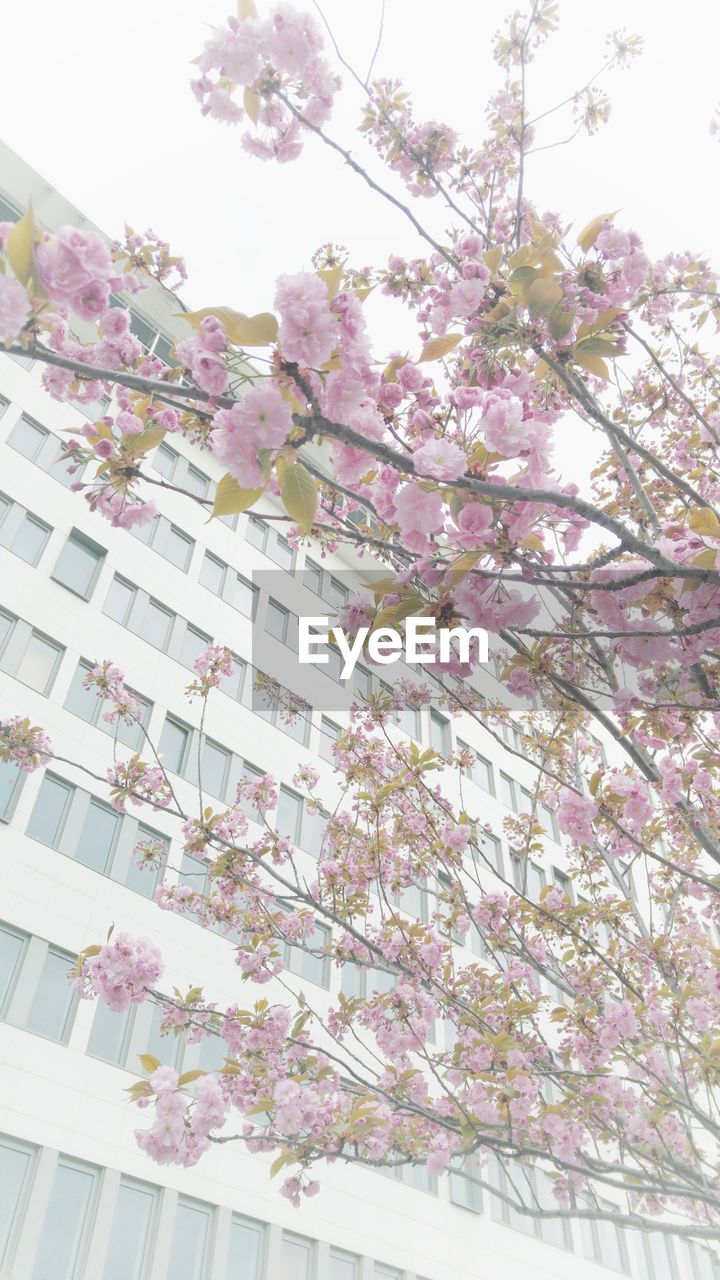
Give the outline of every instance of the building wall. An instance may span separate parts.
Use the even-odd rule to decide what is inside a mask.
[[[180,660],[187,622],[248,658],[250,620],[198,581],[206,549],[247,578],[275,563],[246,537],[247,517],[239,517],[234,531],[174,494],[161,494],[162,515],[195,541],[185,572],[126,531],[113,529],[59,480],[50,439],[32,461],[15,447],[23,414],[55,435],[84,421],[77,409],[51,401],[40,387],[40,371],[0,355],[0,492],[8,499],[0,528],[0,605],[12,622],[0,653],[0,716],[23,713],[45,729],[68,763],[53,762],[49,772],[77,788],[50,843],[31,836],[43,772],[17,781],[0,824],[0,918],[22,951],[1,1007],[0,1172],[0,1267],[13,1280],[352,1280],[468,1280],[500,1273],[509,1280],[558,1280],[611,1274],[589,1259],[594,1252],[641,1279],[655,1273],[709,1280],[705,1253],[667,1255],[662,1241],[649,1259],[634,1241],[591,1240],[574,1224],[563,1247],[501,1221],[497,1202],[475,1211],[451,1202],[462,1194],[446,1178],[425,1190],[374,1171],[341,1165],[321,1168],[321,1194],[294,1211],[268,1176],[270,1157],[247,1154],[239,1142],[214,1148],[195,1169],[160,1168],[142,1155],[132,1134],[145,1120],[123,1093],[140,1071],[135,1056],[152,1032],[144,1008],[138,1016],[124,1067],[89,1053],[97,1006],[73,1001],[62,1030],[47,1031],[61,997],[46,983],[49,947],[73,955],[114,928],[154,937],[166,961],[163,989],[201,984],[218,1004],[253,1002],[262,993],[240,979],[230,940],[159,908],[127,884],[127,850],[139,815],[134,809],[116,835],[109,874],[83,864],[77,857],[91,798],[107,799],[104,774],[114,746],[108,734],[65,707],[80,660],[116,660],[130,686],[153,702],[148,731],[157,742],[168,712],[198,732],[198,711],[183,695],[190,673]],[[329,801],[335,788],[331,766],[322,757],[321,714],[314,710],[306,745],[253,713],[246,692],[244,702],[219,693],[210,699],[205,732],[232,753],[231,771],[246,760],[288,784],[300,760],[316,763]],[[474,782],[467,783],[466,806],[501,838],[504,816],[498,765],[519,784],[532,785],[530,767],[470,723],[448,726],[449,746],[468,740],[493,764],[495,796]],[[71,536],[98,547],[98,567],[84,596],[54,578]],[[133,631],[102,612],[115,574],[138,586]],[[19,207],[41,180],[3,151],[0,192]],[[143,639],[143,608],[154,599],[175,612],[165,652]],[[11,549],[28,511],[50,529],[33,565]],[[39,664],[27,656],[32,632],[61,648],[44,690],[37,689]],[[152,813],[147,822],[171,841],[166,880],[183,875],[174,819]],[[216,481],[220,473],[206,454],[174,439],[180,476],[188,462]],[[333,971],[325,987],[290,976],[322,1008],[338,993],[340,973]],[[170,302],[154,290],[143,314],[155,326],[170,315]],[[42,189],[57,222],[77,219],[59,195]],[[147,1220],[145,1253],[132,1257],[133,1230]],[[174,780],[182,803],[192,804],[193,784],[181,777]],[[546,868],[564,865],[561,847],[549,840]],[[427,746],[432,730],[425,710],[420,735]],[[199,1050],[187,1047],[184,1068],[197,1064]],[[261,591],[256,606],[259,627],[268,603]],[[327,568],[348,568],[345,561],[329,558]],[[163,1041],[168,1061],[176,1047]]]

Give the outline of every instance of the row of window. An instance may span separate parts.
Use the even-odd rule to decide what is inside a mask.
[[[9,926],[0,926],[0,1017],[33,1032],[61,1042],[68,1040],[78,1000],[66,978],[75,958],[60,949]],[[532,1207],[552,1209],[555,1204],[550,1177],[543,1171],[513,1164],[509,1169],[491,1155],[483,1168],[476,1157],[466,1157],[449,1175],[449,1193],[452,1203],[480,1214],[484,1208],[480,1177],[500,1194],[490,1196],[490,1213],[495,1221],[559,1247],[574,1247],[570,1223],[560,1219],[536,1219],[523,1215],[500,1197],[511,1196]],[[183,1036],[161,1037],[162,1006],[146,1005],[116,1013],[100,1002],[96,1008],[86,1053],[110,1063],[132,1069],[139,1053],[147,1052],[180,1071],[219,1069],[226,1055],[226,1043],[217,1036],[207,1036],[198,1046],[187,1045]],[[716,1280],[711,1253],[686,1241],[653,1235],[641,1237],[638,1257],[642,1280],[653,1280],[659,1273],[676,1279]],[[581,1248],[585,1257],[605,1267],[632,1274],[631,1251],[627,1233],[613,1223],[580,1219]],[[423,1165],[383,1171],[419,1189],[436,1193],[437,1185]],[[3,1185],[17,1190],[19,1200],[25,1177],[18,1149],[0,1145],[0,1163],[16,1176]],[[0,1260],[11,1236],[12,1224],[6,1201],[4,1213],[0,1212]],[[77,1258],[65,1241],[59,1251],[62,1257],[67,1250],[69,1270],[47,1272],[53,1279],[73,1275]],[[109,1276],[142,1276],[142,1269],[105,1272]],[[378,990],[389,989],[390,975],[378,973]],[[322,928],[309,945],[323,946],[328,932]],[[305,951],[297,950],[300,966],[314,961]],[[192,1277],[204,1275],[202,1269],[186,1273]],[[32,1274],[44,1280],[45,1272],[39,1269]],[[319,975],[302,974],[317,982]],[[172,1270],[173,1279],[184,1273]]]
[[[160,1275],[176,1280],[207,1280],[210,1275],[228,1280],[316,1280],[319,1250],[316,1242],[290,1232],[274,1231],[273,1273],[270,1277],[270,1239],[272,1230],[269,1225],[100,1167],[63,1155],[57,1156],[11,1138],[0,1138],[0,1181],[6,1190],[0,1220],[0,1263],[9,1267],[13,1257],[33,1251],[31,1280],[155,1280]],[[329,1248],[327,1280],[361,1280],[361,1259],[344,1249]],[[45,1203],[40,1230],[33,1239],[31,1223],[23,1234],[23,1225],[39,1195]],[[376,1263],[373,1280],[401,1280],[401,1271]],[[225,1230],[217,1230],[222,1215]]]

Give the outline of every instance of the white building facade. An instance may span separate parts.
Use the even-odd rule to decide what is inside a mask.
[[[159,518],[139,539],[92,514],[57,461],[63,430],[87,421],[74,406],[58,404],[41,390],[41,366],[0,356],[0,716],[22,713],[46,730],[59,753],[97,777],[60,760],[28,777],[0,764],[0,1274],[13,1280],[482,1280],[593,1280],[619,1273],[643,1280],[717,1280],[709,1251],[656,1237],[634,1240],[608,1226],[514,1219],[500,1200],[485,1196],[459,1172],[436,1182],[420,1168],[397,1178],[340,1163],[320,1170],[321,1193],[297,1210],[280,1197],[266,1157],[247,1154],[240,1142],[214,1149],[192,1170],[156,1166],[138,1149],[132,1131],[148,1121],[123,1094],[140,1073],[137,1054],[147,1051],[185,1071],[223,1059],[217,1045],[161,1038],[151,1006],[120,1016],[75,997],[65,975],[77,952],[106,936],[109,927],[154,938],[164,955],[164,989],[200,984],[218,1005],[252,1004],[260,993],[241,980],[230,939],[153,905],[154,873],[138,870],[130,852],[143,835],[157,835],[168,847],[165,878],[198,885],[203,870],[179,852],[178,829],[169,818],[135,808],[121,817],[108,806],[104,776],[114,746],[98,700],[81,686],[86,666],[107,657],[116,662],[144,702],[146,728],[189,807],[200,747],[207,787],[218,806],[232,797],[239,776],[254,769],[274,774],[282,785],[278,822],[310,860],[322,830],[289,781],[302,761],[316,765],[330,794],[334,785],[329,745],[342,719],[318,707],[294,728],[251,710],[250,627],[264,629],[269,650],[284,642],[282,605],[253,583],[253,575],[274,568],[292,601],[296,571],[307,568],[320,598],[313,613],[341,602],[343,560],[295,554],[273,524],[242,516],[219,522],[176,494],[158,490]],[[467,801],[493,830],[497,858],[508,860],[501,833],[507,812],[522,812],[532,780],[530,768],[479,730],[425,710],[399,728],[448,753],[465,739],[478,752]],[[86,220],[12,153],[0,148],[0,220],[23,212],[31,197],[37,221],[50,228]],[[236,681],[209,700],[205,743],[200,742],[196,711],[185,697],[194,659],[210,639],[228,645],[240,658]],[[202,497],[210,497],[221,472],[206,452],[171,438],[154,455],[155,473]],[[164,357],[177,330],[177,301],[157,287],[132,301],[140,340]],[[331,1000],[343,979],[337,970],[307,957],[289,961],[291,978],[321,1002]],[[563,854],[548,816],[548,857],[533,872],[538,885],[562,873]],[[118,750],[140,748],[138,733],[125,729]]]

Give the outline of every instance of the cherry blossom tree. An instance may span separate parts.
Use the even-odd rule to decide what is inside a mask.
[[[272,820],[278,789],[272,776],[240,784],[236,803],[222,810],[184,810],[151,744],[107,769],[112,804],[161,808],[181,822],[183,848],[209,867],[210,891],[160,884],[157,905],[233,933],[239,988],[270,983],[273,996],[225,1009],[207,1002],[200,987],[171,999],[157,992],[163,959],[152,941],[119,934],[79,956],[79,989],[119,1010],[147,998],[164,1003],[167,1032],[223,1036],[230,1052],[222,1071],[181,1077],[147,1055],[132,1098],[152,1115],[137,1140],[158,1162],[194,1164],[212,1143],[238,1141],[274,1157],[292,1201],[318,1189],[313,1170],[325,1159],[379,1166],[422,1164],[439,1175],[464,1157],[475,1179],[528,1216],[610,1218],[622,1225],[715,1239],[720,1218],[719,951],[720,790],[718,784],[720,367],[713,341],[718,319],[717,277],[705,260],[685,250],[651,262],[638,235],[602,213],[577,235],[569,216],[537,210],[526,189],[526,158],[566,112],[572,132],[597,129],[611,109],[597,75],[554,113],[532,117],[530,66],[556,24],[555,4],[539,0],[511,19],[494,44],[503,84],[487,104],[485,140],[465,143],[443,122],[418,120],[400,81],[365,82],[345,65],[365,96],[361,126],[372,154],[366,167],[330,132],[341,55],[320,23],[285,6],[261,16],[244,0],[236,17],[212,34],[198,60],[193,90],[204,114],[242,128],[241,146],[262,160],[294,161],[314,135],[394,210],[413,248],[376,268],[359,267],[332,244],[319,249],[311,269],[279,277],[262,315],[211,306],[185,316],[193,335],[176,344],[172,369],[142,352],[117,293],[130,297],[152,279],[177,288],[185,267],[156,236],[131,233],[111,250],[90,230],[42,231],[30,211],[16,224],[1,224],[0,341],[45,362],[45,389],[80,404],[112,396],[107,414],[69,439],[66,453],[80,501],[125,529],[154,516],[153,487],[173,488],[147,471],[147,457],[166,435],[180,434],[209,450],[227,470],[211,506],[213,516],[253,509],[267,493],[279,501],[298,545],[356,548],[384,571],[369,600],[342,611],[343,626],[401,626],[413,614],[489,630],[510,700],[485,696],[459,657],[425,680],[358,700],[334,750],[339,790],[312,882]],[[466,751],[444,760],[394,731],[398,711],[429,702],[472,718],[532,765],[536,782],[527,813],[506,820],[516,873],[510,881],[490,856],[483,823],[465,808]],[[284,980],[286,944],[366,975],[356,994],[320,1005]],[[415,351],[377,351],[365,324],[362,304],[374,289],[415,319]],[[2,722],[1,756],[31,771],[62,753],[17,710]],[[528,869],[544,857],[543,814],[554,810],[570,863],[568,881],[532,895]],[[560,481],[553,445],[568,418],[599,455],[590,480]],[[110,658],[87,675],[115,721],[138,721],[138,706]],[[199,658],[188,696],[203,706],[232,667],[230,651],[214,644]],[[641,48],[638,38],[615,32],[601,71],[625,66]],[[435,883],[427,923],[402,909],[404,892]],[[318,811],[324,803],[317,774],[304,767],[294,780]],[[319,444],[330,465],[319,469],[308,444]],[[159,850],[144,844],[136,856],[151,865]],[[450,229],[435,232],[438,208]]]

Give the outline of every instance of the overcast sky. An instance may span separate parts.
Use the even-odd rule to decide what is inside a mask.
[[[122,6],[89,0],[27,0],[4,26],[0,108],[5,141],[111,236],[120,235],[125,220],[138,229],[151,226],[187,258],[190,277],[183,296],[193,306],[226,304],[250,313],[272,307],[275,276],[307,268],[314,248],[330,239],[348,246],[355,265],[381,265],[392,251],[409,257],[423,246],[402,216],[363,187],[337,156],[311,138],[299,162],[281,167],[251,159],[240,149],[241,130],[202,118],[188,85],[207,32],[228,13],[227,0],[123,0]],[[717,204],[720,145],[708,132],[719,94],[716,71],[720,13],[708,0],[683,0],[681,6],[655,0],[560,0],[561,27],[541,52],[529,73],[529,110],[536,115],[579,88],[604,60],[606,33],[622,26],[645,37],[645,52],[628,70],[605,77],[613,102],[611,120],[597,135],[529,158],[526,189],[541,209],[554,209],[580,228],[599,212],[620,209],[617,222],[640,231],[652,255],[688,247],[720,259]],[[482,140],[485,101],[501,82],[490,52],[492,35],[518,0],[386,0],[385,26],[375,73],[402,79],[418,101],[418,117],[445,120],[473,146]],[[364,72],[377,39],[380,0],[324,0],[323,9],[348,60]],[[413,334],[395,304],[373,296],[366,305],[381,348],[414,349]],[[381,178],[383,172],[357,131],[359,99],[351,93],[328,128]],[[548,143],[567,135],[568,117],[548,121],[538,142]],[[442,215],[438,201],[425,201],[419,212],[434,221]]]

